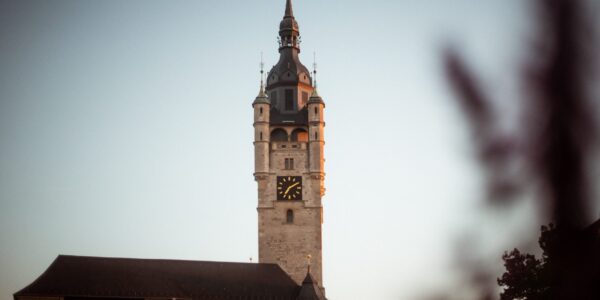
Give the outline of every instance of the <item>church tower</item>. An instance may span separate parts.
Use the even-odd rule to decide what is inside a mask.
[[[268,73],[265,87],[262,81],[259,94],[253,103],[254,119],[255,179],[258,185],[259,263],[278,263],[299,285],[304,281],[309,263],[311,273],[322,289],[322,231],[323,213],[322,198],[324,194],[324,120],[323,116],[324,104],[316,89],[316,84],[309,71],[299,60],[300,46],[300,37],[298,24],[294,18],[291,0],[287,0],[284,17],[280,23],[279,38],[279,60]]]

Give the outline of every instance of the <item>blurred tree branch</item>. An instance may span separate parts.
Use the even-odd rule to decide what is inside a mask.
[[[522,68],[523,77],[522,84],[526,108],[520,130],[514,134],[517,140],[528,141],[522,149],[525,159],[526,177],[510,178],[509,167],[516,157],[515,140],[499,138],[495,130],[496,121],[491,112],[491,102],[480,88],[476,78],[455,51],[447,50],[445,60],[446,73],[459,98],[459,103],[471,125],[479,158],[488,175],[489,194],[494,203],[506,203],[525,185],[534,186],[540,193],[542,205],[539,210],[547,213],[560,229],[560,238],[553,251],[552,275],[554,279],[551,290],[543,299],[600,299],[600,295],[596,286],[600,286],[599,271],[590,266],[589,262],[596,262],[598,254],[593,252],[582,233],[591,220],[589,215],[590,199],[588,167],[591,159],[592,150],[597,143],[593,112],[592,92],[586,82],[593,76],[598,50],[590,50],[597,46],[591,38],[593,24],[585,15],[584,2],[577,0],[536,0],[538,32]],[[521,254],[516,249],[504,257],[514,272],[528,266],[535,271],[542,263],[531,256]],[[512,295],[501,299],[538,299],[532,297]],[[534,281],[524,280],[525,284],[531,284],[530,289],[537,289]]]

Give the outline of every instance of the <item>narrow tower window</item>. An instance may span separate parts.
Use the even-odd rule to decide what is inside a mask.
[[[263,113],[263,109],[264,108],[260,107],[259,112],[260,115],[264,114]]]
[[[260,141],[264,140],[263,139],[263,134],[264,133],[260,132]]]
[[[318,108],[316,107],[314,107],[314,113],[316,117],[318,114]]]
[[[289,209],[291,210],[287,210],[286,215],[286,222],[289,224],[293,223],[294,219],[294,215],[293,210]]]
[[[304,105],[308,100],[308,93],[306,92],[302,92],[302,105]]]
[[[284,169],[287,170],[293,170],[294,168],[294,159],[292,158],[285,158],[284,161]]]
[[[270,96],[271,100],[271,104],[275,106],[277,106],[277,93],[276,91],[272,91]]]
[[[285,105],[284,109],[288,111],[293,110],[294,108],[293,102],[294,100],[294,96],[293,94],[294,90],[290,89],[286,89],[285,92]]]
[[[318,132],[315,132],[315,140],[318,140]]]

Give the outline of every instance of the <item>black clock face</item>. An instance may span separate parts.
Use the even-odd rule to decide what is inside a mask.
[[[302,176],[278,176],[276,184],[277,200],[302,200]]]

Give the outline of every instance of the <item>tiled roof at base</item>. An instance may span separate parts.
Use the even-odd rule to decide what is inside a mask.
[[[177,298],[200,299],[236,299],[279,300],[296,299],[301,288],[276,264],[268,264],[170,260],[66,256],[60,255],[40,277],[31,284],[14,295],[16,299],[23,296],[53,296],[98,298],[102,297],[119,298]]]

